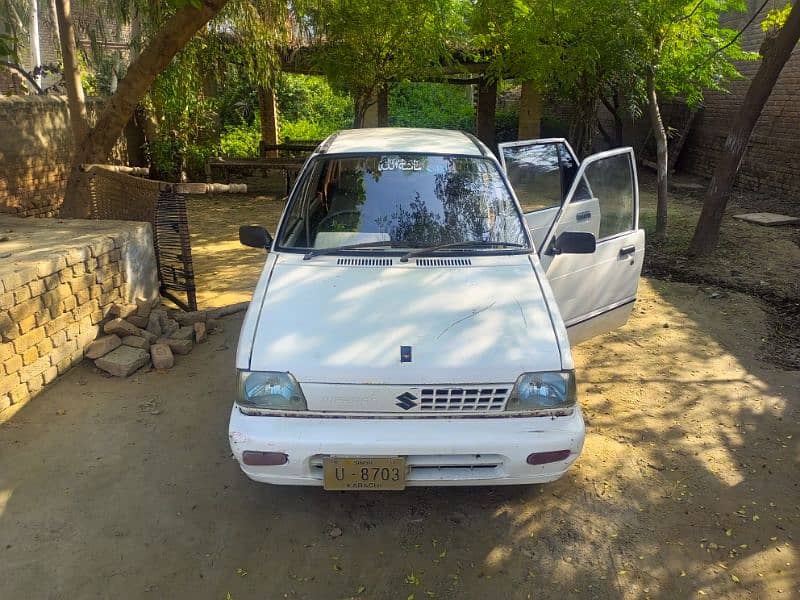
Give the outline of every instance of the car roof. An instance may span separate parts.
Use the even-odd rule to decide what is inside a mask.
[[[327,154],[350,153],[411,153],[484,156],[489,150],[473,136],[464,132],[440,129],[381,127],[342,130],[328,137],[320,146],[317,152]]]

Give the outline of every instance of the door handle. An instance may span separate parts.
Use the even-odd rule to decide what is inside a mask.
[[[591,219],[591,213],[590,211],[586,211],[584,212],[578,213],[576,216],[576,221],[579,222],[589,220]]]
[[[636,250],[636,249],[635,245],[630,245],[628,246],[622,247],[619,252],[620,257],[621,256],[625,256],[631,254],[633,254]]]

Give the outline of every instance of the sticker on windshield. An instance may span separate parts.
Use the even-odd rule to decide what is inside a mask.
[[[420,158],[405,158],[397,156],[383,156],[379,164],[379,169],[381,172],[386,171],[421,171],[424,167],[424,161]]]

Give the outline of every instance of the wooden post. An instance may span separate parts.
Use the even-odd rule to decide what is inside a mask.
[[[259,87],[258,95],[261,126],[261,143],[262,147],[266,145],[277,145],[279,140],[278,131],[279,122],[278,112],[274,90],[270,88]],[[261,154],[269,157],[278,158],[278,150],[271,150]]]
[[[522,140],[540,138],[540,126],[542,114],[542,96],[535,84],[531,82],[524,82],[521,87],[518,122],[518,139]]]
[[[477,137],[487,145],[492,152],[496,152],[496,141],[495,124],[497,93],[497,83],[484,80],[478,87],[476,125]]]

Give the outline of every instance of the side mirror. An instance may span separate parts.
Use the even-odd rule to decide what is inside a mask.
[[[563,254],[590,254],[595,252],[596,248],[596,240],[593,234],[586,232],[572,232],[568,231],[560,234],[553,242],[548,250],[548,254],[554,255]]]
[[[240,243],[246,246],[263,249],[268,249],[272,242],[272,238],[266,229],[260,226],[244,225],[239,227],[239,237]]]

